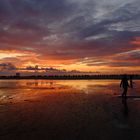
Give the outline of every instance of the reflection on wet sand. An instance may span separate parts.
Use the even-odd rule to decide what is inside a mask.
[[[138,100],[134,100],[131,98],[126,99],[128,100],[123,100],[117,96],[121,94],[119,87],[119,81],[96,80],[74,81],[73,80],[69,81],[68,80],[64,81],[30,80],[18,80],[20,81],[12,80],[7,80],[3,81],[0,81],[0,118],[1,122],[0,125],[0,139],[4,139],[8,140],[13,139],[18,139],[16,140],[24,139],[28,140],[35,139],[62,140],[87,140],[96,139],[100,140],[104,139],[113,140],[123,139],[134,140],[140,137],[139,131],[140,129],[140,121],[139,123],[140,110],[139,112],[140,103]],[[140,89],[136,87],[139,87],[140,83],[138,80],[136,85],[138,86],[134,87],[132,92],[139,93]],[[130,89],[127,95],[131,95],[132,91]],[[123,113],[121,109],[123,105]],[[131,116],[128,120],[128,116]]]
[[[63,81],[59,80],[60,81],[34,80],[8,80],[6,81],[0,81],[0,100],[4,99],[4,101],[9,100],[9,98],[17,101],[24,100],[30,98],[42,98],[40,97],[50,94],[63,93],[67,94],[70,93],[74,93],[93,94],[112,94],[112,86],[115,90],[116,92],[117,88],[117,85],[118,81],[114,81],[113,85],[112,82],[113,81],[98,81],[100,80],[92,81],[92,82],[87,80],[83,81],[79,81],[67,80]]]
[[[123,107],[123,112],[124,116],[128,117],[129,109],[128,110],[127,98],[122,98],[122,102],[124,109]]]

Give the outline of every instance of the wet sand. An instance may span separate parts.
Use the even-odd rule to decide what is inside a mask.
[[[119,93],[112,92],[112,89],[116,88],[117,84],[108,83],[106,82],[102,83],[100,82],[95,85],[89,81],[86,83],[79,83],[79,87],[75,87],[69,82],[64,84],[60,83],[50,83],[49,86],[45,84],[37,85],[33,82],[28,83],[24,81],[24,83],[15,81],[15,83],[11,82],[13,89],[10,89],[9,81],[6,83],[2,84],[0,93],[1,97],[0,104],[0,140],[42,140],[94,140],[92,139],[101,140],[107,139],[112,140],[124,139],[131,140],[135,140],[139,139],[140,135],[139,131],[140,131],[140,99],[127,99],[127,102],[121,100],[123,99],[117,97]],[[36,83],[40,84],[40,81]],[[102,92],[99,90],[102,89]]]

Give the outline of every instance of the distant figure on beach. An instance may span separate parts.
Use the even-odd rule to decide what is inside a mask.
[[[130,75],[130,87],[133,88],[133,77],[134,76]]]
[[[129,85],[126,73],[125,75],[123,75],[120,85],[121,88],[122,86],[123,90],[122,97],[125,97],[126,99],[127,93],[127,92]]]

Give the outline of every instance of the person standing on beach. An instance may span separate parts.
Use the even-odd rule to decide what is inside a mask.
[[[123,75],[120,85],[121,88],[122,86],[123,90],[122,97],[125,97],[126,99],[127,93],[127,92],[129,85],[126,73],[125,75]]]

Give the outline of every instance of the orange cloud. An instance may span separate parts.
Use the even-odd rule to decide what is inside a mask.
[[[138,45],[140,45],[140,37],[135,37],[135,38],[132,42],[131,40],[131,44]]]

